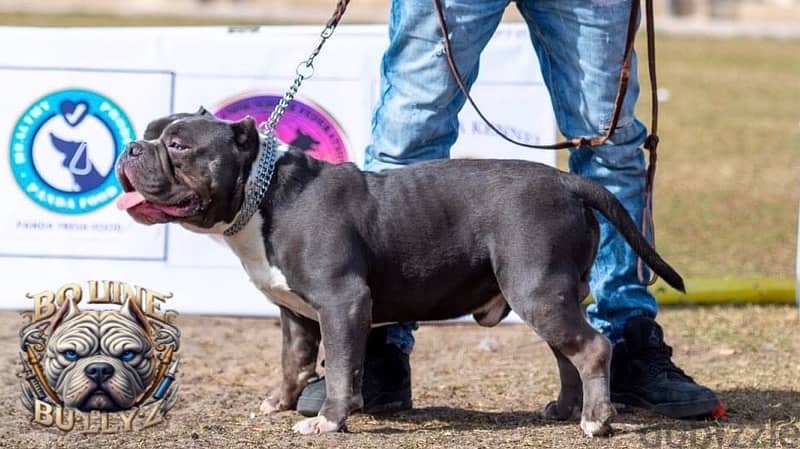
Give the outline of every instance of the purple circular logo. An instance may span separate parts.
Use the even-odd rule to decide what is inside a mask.
[[[277,135],[280,140],[295,148],[308,153],[311,157],[333,163],[345,162],[350,160],[343,132],[334,119],[318,106],[295,99],[291,101],[277,127]],[[280,100],[280,96],[263,94],[265,95],[249,95],[225,101],[214,113],[218,118],[234,121],[241,119],[248,115],[256,119],[259,124],[266,121],[273,110]]]

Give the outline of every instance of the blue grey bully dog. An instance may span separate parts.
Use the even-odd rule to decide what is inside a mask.
[[[556,357],[561,377],[560,397],[544,408],[546,418],[569,419],[580,412],[580,427],[590,436],[607,435],[615,412],[609,397],[610,343],[586,322],[580,303],[588,295],[588,275],[597,250],[599,231],[595,210],[609,219],[640,257],[671,286],[683,291],[682,277],[654,251],[616,198],[596,183],[535,162],[492,160],[443,160],[377,173],[363,172],[351,163],[333,165],[313,159],[298,150],[278,151],[273,176],[267,186],[262,176],[269,161],[253,118],[232,122],[218,120],[202,109],[194,114],[181,113],[155,120],[148,126],[143,140],[132,142],[118,161],[117,172],[125,192],[117,205],[143,224],[176,222],[193,231],[220,234],[239,221],[244,227],[224,237],[255,285],[280,308],[283,337],[282,383],[266,400],[261,409],[270,412],[293,409],[303,387],[314,375],[320,339],[326,354],[327,397],[318,416],[299,421],[293,429],[301,434],[340,431],[348,415],[362,407],[361,382],[366,340],[371,326],[393,322],[448,319],[472,314],[481,325],[494,326],[512,309],[550,345]],[[260,188],[266,191],[248,220],[245,199]]]

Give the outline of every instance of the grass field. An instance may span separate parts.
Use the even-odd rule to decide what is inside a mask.
[[[659,247],[686,275],[747,276],[751,275],[790,276],[794,267],[798,206],[800,195],[800,106],[800,41],[789,42],[735,39],[725,40],[661,36],[658,42],[659,84],[671,91],[671,99],[661,105],[660,125],[661,143],[656,199],[656,220]],[[647,117],[647,100],[640,103],[643,117]]]
[[[658,249],[686,276],[740,277],[747,276],[792,277],[795,260],[797,219],[800,194],[800,57],[800,41],[741,39],[719,39],[660,35],[658,39],[659,84],[670,91],[670,100],[661,105],[660,126],[661,144],[656,190],[656,223]],[[139,17],[0,15],[0,24],[37,25],[161,25],[222,24],[221,20],[189,18],[184,19]],[[640,70],[642,81],[641,117],[648,124],[648,99],[643,53]]]

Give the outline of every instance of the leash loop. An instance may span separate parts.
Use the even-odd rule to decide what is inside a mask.
[[[631,10],[617,94],[611,121],[605,135],[592,137],[577,137],[550,145],[534,145],[518,141],[507,136],[485,117],[472,98],[460,74],[453,58],[450,40],[441,0],[433,0],[442,33],[445,53],[450,70],[460,89],[481,119],[497,134],[504,139],[518,146],[539,149],[556,150],[586,146],[594,147],[605,144],[614,134],[628,86],[637,21],[640,9],[639,0],[632,0]],[[261,125],[261,130],[264,134],[264,149],[267,153],[264,163],[259,164],[259,174],[254,181],[256,192],[252,196],[261,200],[265,194],[272,176],[276,157],[277,139],[275,130],[286,109],[297,93],[303,81],[312,77],[314,73],[314,61],[327,41],[334,33],[345,12],[350,0],[338,0],[335,10],[320,34],[320,40],[307,59],[303,61],[297,66],[295,79],[271,113],[269,119]],[[651,106],[652,110],[650,134],[643,145],[649,152],[642,218],[642,232],[651,238],[654,246],[654,228],[652,212],[652,200],[659,139],[657,134],[658,120],[658,108],[654,37],[652,0],[645,0],[647,31],[648,65],[651,84]],[[653,284],[658,277],[653,273],[648,281],[644,279],[644,264],[640,257],[637,263],[637,273],[640,281],[649,285]],[[239,221],[225,231],[225,235],[234,235],[248,222],[251,215]]]
[[[303,80],[312,78],[314,74],[315,68],[312,62],[308,61],[304,61],[299,63],[297,67],[295,72],[297,76],[302,78]]]
[[[326,39],[330,38],[333,34],[335,30],[335,26],[327,25],[320,34],[321,39]]]
[[[607,143],[613,136],[618,124],[632,71],[632,58],[640,10],[641,10],[640,0],[631,0],[631,9],[627,29],[625,45],[613,113],[605,134],[592,137],[578,137],[547,145],[536,145],[516,140],[508,136],[493,124],[483,113],[472,98],[455,62],[442,0],[432,0],[438,18],[446,60],[452,75],[462,93],[484,123],[500,137],[511,143],[522,147],[547,150],[558,150],[583,146],[594,147]],[[654,18],[652,0],[645,0],[647,35],[648,64],[651,92],[651,132],[642,146],[649,151],[649,158],[644,195],[644,203],[641,232],[650,237],[655,248],[654,227],[652,213],[652,195],[656,168],[658,137],[658,107],[655,51]],[[637,266],[638,279],[644,284],[652,285],[658,277],[653,273],[649,279],[644,278],[644,262],[638,257]]]

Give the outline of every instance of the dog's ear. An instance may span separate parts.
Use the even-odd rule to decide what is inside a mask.
[[[79,309],[73,298],[69,298],[64,300],[61,306],[53,318],[48,328],[47,333],[48,336],[52,336],[55,330],[64,322],[72,318],[76,315],[80,313]]]
[[[148,319],[139,307],[135,299],[127,297],[121,307],[120,314],[137,323],[145,332],[148,337],[152,337],[152,330]]]
[[[147,126],[143,136],[144,140],[154,140],[159,138],[166,127],[179,119],[200,116],[204,116],[213,117],[213,114],[207,110],[201,105],[196,112],[192,113],[180,112],[182,113],[176,113],[163,117],[152,120]]]
[[[231,127],[234,133],[234,137],[237,144],[241,149],[248,150],[253,148],[257,149],[259,137],[256,122],[254,118],[249,115],[238,121],[231,123]]]
[[[167,126],[180,118],[191,115],[192,114],[180,113],[156,119],[150,122],[147,126],[143,135],[144,140],[154,140],[159,138],[164,130]]]

